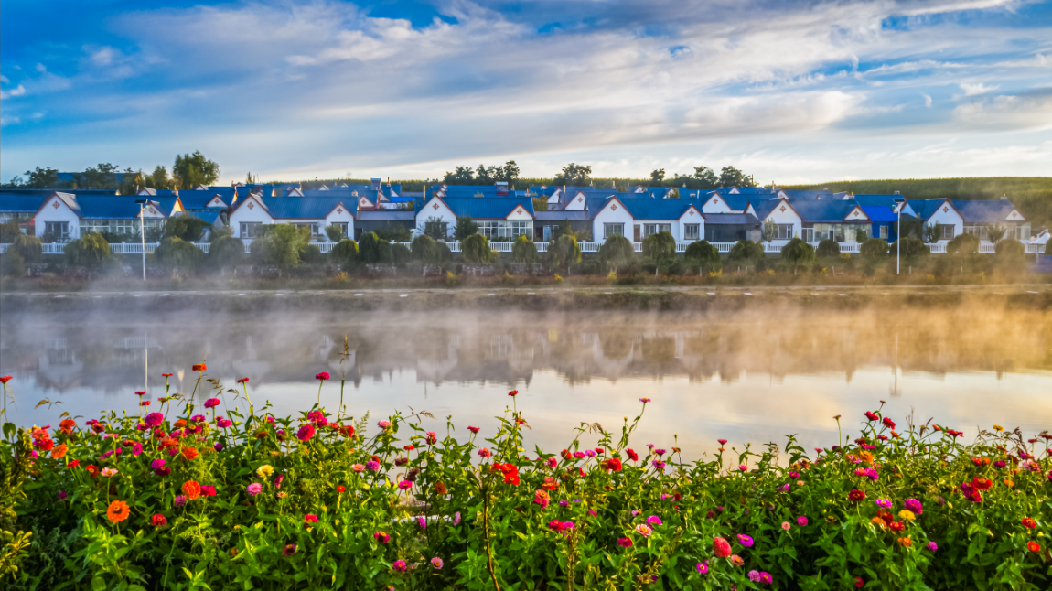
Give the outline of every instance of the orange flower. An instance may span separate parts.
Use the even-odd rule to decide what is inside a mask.
[[[127,519],[130,513],[130,508],[124,501],[118,500],[114,500],[109,506],[106,513],[107,518],[114,523],[118,523]]]
[[[72,434],[72,429],[76,424],[75,420],[66,419],[60,422],[60,432],[68,435]]]
[[[188,446],[184,446],[181,450],[181,455],[187,460],[192,460],[197,458],[199,454],[198,450],[196,448]]]
[[[85,468],[89,474],[91,478],[97,478],[101,470],[96,466],[90,465]]]
[[[912,546],[912,541],[909,536],[901,537],[896,540],[900,545],[907,548]]]
[[[165,448],[170,447],[176,447],[179,445],[177,440],[173,438],[169,437],[162,440],[161,446]]]
[[[66,454],[68,449],[66,444],[60,444],[53,448],[51,452],[51,457],[58,459],[63,458]]]
[[[201,488],[198,482],[194,480],[191,480],[184,483],[181,488],[189,500],[196,500],[200,494]]]
[[[1041,546],[1037,542],[1033,541],[1029,541],[1027,544],[1027,549],[1031,552],[1035,553],[1041,551]]]
[[[437,481],[434,486],[436,494],[441,495],[446,495],[447,491],[446,487],[442,481]]]
[[[175,427],[180,429],[186,426],[187,425],[187,421],[183,419],[176,420]]]
[[[1006,479],[1005,478],[1004,483],[1007,487],[1012,488],[1014,487],[1014,481],[1010,479]]]
[[[201,364],[193,364],[192,367],[192,371],[196,371],[200,372],[207,371],[207,365],[203,363]]]

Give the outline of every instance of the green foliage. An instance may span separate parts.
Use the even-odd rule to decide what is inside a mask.
[[[334,225],[326,225],[325,228],[325,232],[327,237],[330,242],[339,242],[347,237],[341,227]]]
[[[901,242],[899,255],[904,263],[908,265],[916,265],[922,260],[930,256],[930,249],[924,241],[918,238],[914,238],[904,237]],[[894,255],[895,251],[895,247],[889,244],[889,255]]]
[[[999,225],[992,225],[987,227],[987,236],[989,241],[996,243],[1000,241],[1005,237],[1006,231],[1005,226]]]
[[[478,232],[478,224],[474,223],[469,216],[463,216],[461,217],[457,217],[454,232],[454,237],[458,242],[462,242],[468,237]]]
[[[425,221],[420,231],[433,239],[437,241],[444,241],[448,238],[447,223],[440,218],[432,216]]]
[[[301,262],[305,264],[322,264],[325,260],[325,256],[317,245],[313,243],[307,243],[300,255]]]
[[[20,253],[16,250],[9,248],[9,250],[0,256],[0,274],[7,276],[19,277],[27,274],[26,262]]]
[[[980,242],[978,237],[969,233],[961,233],[947,243],[947,252],[951,254],[970,254],[977,253]]]
[[[552,185],[561,186],[588,186],[591,182],[590,176],[592,171],[590,166],[579,166],[574,163],[570,163],[562,169],[561,173],[556,175],[552,180]]]
[[[467,236],[461,243],[461,249],[465,260],[472,263],[486,263],[492,261],[492,255],[488,241],[485,236],[477,233]]]
[[[380,239],[390,242],[410,242],[413,238],[411,229],[399,224],[387,224],[375,230],[375,232]]]
[[[246,255],[243,241],[239,238],[235,238],[228,232],[215,239],[210,243],[209,250],[207,257],[210,265],[218,269],[230,268],[244,263]]]
[[[220,173],[220,167],[216,162],[209,160],[197,150],[192,155],[188,154],[181,156],[177,155],[172,172],[179,189],[191,189],[201,185],[210,186],[218,180]]]
[[[163,237],[175,237],[186,242],[201,242],[205,232],[211,227],[210,223],[206,221],[186,215],[180,215],[168,219],[164,226]]]
[[[391,264],[402,265],[411,261],[412,257],[411,251],[404,244],[398,243],[385,243],[382,245],[384,252],[384,262]]]
[[[692,264],[700,266],[703,273],[710,273],[722,270],[722,259],[716,247],[706,241],[697,241],[688,245],[685,252],[685,259]]]
[[[766,257],[762,244],[747,240],[736,242],[732,247],[728,255],[728,259],[735,262],[748,263],[753,263],[757,261],[762,260]]]
[[[16,220],[10,220],[10,221],[0,224],[0,243],[12,243],[18,235],[23,233]]]
[[[866,242],[869,238],[868,234],[865,229],[859,228],[855,228],[855,236],[854,238],[856,243],[862,244]]]
[[[650,177],[651,187],[661,187],[663,181],[665,177],[665,169],[661,168],[662,169],[656,169],[651,172]]]
[[[363,263],[380,263],[383,257],[381,244],[386,243],[380,239],[375,232],[367,232],[362,234],[358,243],[358,260]]]
[[[802,265],[806,265],[812,263],[816,257],[815,249],[808,243],[801,240],[800,238],[794,237],[785,245],[781,249],[781,258],[794,269]]]
[[[943,224],[937,222],[933,223],[930,223],[924,226],[924,240],[928,243],[934,243],[940,241],[942,236],[942,230]]]
[[[1025,260],[1025,246],[1019,241],[1012,239],[998,241],[995,247],[995,256],[1001,268],[1011,271],[1017,271],[1023,268]]]
[[[194,271],[202,261],[205,255],[198,247],[175,236],[167,236],[158,246],[155,252],[155,257],[158,263],[175,270],[188,271]]]
[[[519,263],[531,264],[535,263],[538,257],[537,246],[524,234],[517,237],[512,246],[512,258],[514,262]]]
[[[605,241],[600,247],[598,255],[601,261],[605,264],[608,269],[612,269],[616,273],[617,269],[625,268],[631,264],[635,258],[634,246],[624,235],[617,234],[608,235]]]
[[[345,238],[337,243],[332,249],[331,254],[332,258],[337,262],[345,264],[354,262],[358,256],[358,244],[352,240]]]
[[[90,232],[81,235],[79,239],[69,242],[64,249],[64,255],[69,265],[83,267],[94,270],[109,262],[113,258],[109,243],[98,233]]]
[[[9,251],[14,251],[18,253],[26,263],[36,263],[41,260],[42,252],[42,244],[39,238],[19,232],[14,237],[9,247]]]
[[[436,263],[443,261],[443,254],[440,249],[437,241],[427,234],[421,234],[412,240],[411,256],[414,260],[425,263]]]
[[[469,166],[459,166],[455,168],[455,172],[446,172],[443,181],[446,185],[492,185],[497,182],[509,182],[509,187],[519,178],[520,168],[514,160],[510,160],[503,166],[493,166],[489,167],[480,164],[475,171]]]
[[[870,261],[877,262],[887,257],[889,251],[887,242],[878,238],[873,238],[867,240],[860,245],[860,253],[862,258]]]
[[[282,269],[286,269],[296,266],[300,261],[300,257],[310,240],[310,229],[305,227],[299,227],[287,224],[262,225],[259,236],[251,243],[252,254],[262,263],[276,266]]]
[[[581,262],[581,251],[574,232],[562,232],[549,244],[548,251],[556,268],[560,269],[564,271],[568,271],[569,265]]]
[[[670,232],[663,231],[652,234],[643,240],[642,251],[644,256],[655,263],[675,256],[676,243]]]
[[[547,198],[543,197],[533,197],[532,200],[533,206],[535,211],[548,211],[548,205]]]
[[[767,242],[773,241],[777,236],[777,225],[772,219],[766,219],[763,224],[763,228],[761,234],[762,241]]]
[[[727,166],[722,168],[718,181],[721,187],[754,188],[757,186],[752,175],[746,175],[735,167]]]
[[[821,258],[834,258],[840,256],[840,247],[838,243],[829,239],[825,239],[820,242],[816,251],[816,255]]]

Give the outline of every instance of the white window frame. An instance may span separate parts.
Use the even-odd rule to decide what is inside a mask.
[[[240,222],[240,230],[239,237],[242,239],[251,239],[256,237],[263,224],[262,222]]]
[[[45,221],[45,233],[49,232],[57,235],[60,242],[67,242],[70,240],[69,221]]]
[[[696,241],[700,240],[701,224],[699,223],[688,223],[683,225],[683,241]]]
[[[793,236],[793,224],[776,224],[777,231],[777,235],[776,240],[791,240]]]
[[[624,223],[604,223],[604,239],[610,237],[614,235],[619,235],[624,236]]]
[[[801,239],[805,242],[815,242],[815,233],[814,228],[801,228]]]
[[[945,225],[941,225],[941,235],[940,239],[946,241],[955,239],[955,226],[951,224],[947,224]]]
[[[644,239],[653,234],[665,231],[671,232],[671,224],[657,223],[643,223],[643,237]]]
[[[882,225],[880,226],[879,227],[879,238],[885,240],[889,239],[888,238],[888,226]]]

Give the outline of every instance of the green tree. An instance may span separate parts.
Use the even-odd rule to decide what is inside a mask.
[[[501,169],[499,177],[497,180],[505,181],[509,183],[509,188],[513,188],[512,185],[519,177],[521,170],[514,160],[508,160]]]
[[[537,252],[537,248],[534,242],[529,239],[525,234],[518,236],[512,245],[512,260],[517,263],[531,264],[535,263],[538,256]]]
[[[488,241],[485,236],[475,233],[466,237],[461,243],[461,250],[466,261],[473,263],[485,263],[491,261],[491,252]]]
[[[208,159],[197,150],[191,155],[176,156],[175,164],[172,173],[176,180],[178,188],[185,189],[191,189],[200,185],[210,186],[218,180],[220,173],[220,168],[217,163]]]
[[[887,257],[888,253],[888,242],[878,238],[873,238],[867,240],[861,244],[860,253],[863,259],[874,263],[878,263]]]
[[[571,264],[575,264],[581,262],[581,252],[574,232],[565,232],[559,235],[549,246],[548,250],[556,267],[566,272]]]
[[[422,227],[418,227],[419,232],[428,236],[437,241],[440,240],[445,241],[448,235],[447,228],[448,223],[437,217],[433,216],[426,219]]]
[[[382,262],[384,255],[382,246],[385,242],[374,232],[366,232],[362,234],[358,243],[358,260],[364,263],[378,263]]]
[[[676,243],[670,232],[664,231],[652,234],[644,239],[642,247],[643,255],[647,258],[656,263],[675,257]]]
[[[345,238],[337,243],[332,249],[331,256],[334,260],[342,264],[352,263],[357,259],[358,251],[358,245],[355,241]]]
[[[0,243],[11,243],[19,234],[23,234],[17,220],[13,220],[0,224]]]
[[[117,177],[118,167],[109,163],[101,163],[95,167],[90,167],[81,173],[76,173],[73,175],[75,187],[85,189],[114,189],[118,188]]]
[[[168,176],[166,167],[158,165],[155,168],[152,174],[148,176],[144,179],[145,187],[157,189],[173,189],[173,181]]]
[[[163,237],[175,237],[186,242],[200,242],[204,235],[205,231],[211,227],[210,223],[204,220],[193,217],[189,215],[179,215],[168,219],[164,226]]]
[[[26,263],[35,263],[39,262],[42,256],[42,244],[40,239],[34,236],[18,232],[12,241],[9,247],[9,252],[13,251],[18,253]]]
[[[347,238],[341,226],[334,225],[330,224],[325,227],[325,232],[327,237],[330,242],[340,242],[342,239]]]
[[[401,243],[388,243],[383,245],[389,250],[390,263],[400,265],[410,262],[412,254],[408,247]]]
[[[712,168],[701,166],[699,167],[694,167],[694,172],[693,177],[698,182],[694,188],[705,189],[711,189],[717,187],[718,180]]]
[[[722,259],[716,247],[706,241],[697,241],[689,244],[685,252],[685,259],[692,264],[700,266],[703,273],[712,273],[722,270]]]
[[[663,186],[663,181],[665,177],[665,169],[662,168],[653,170],[650,174],[650,187],[659,187]]]
[[[631,264],[635,256],[634,247],[630,241],[624,236],[619,234],[612,234],[607,237],[605,241],[601,246],[598,254],[601,261],[605,264],[608,269],[612,269],[616,273],[619,268],[624,268]]]
[[[109,243],[99,233],[90,232],[81,235],[79,239],[69,242],[64,249],[64,255],[69,265],[88,268],[94,270],[109,262],[113,258]]]
[[[468,236],[478,233],[478,224],[473,222],[469,216],[463,216],[461,217],[457,217],[454,232],[454,239],[462,243]]]
[[[899,255],[903,263],[910,266],[916,266],[921,259],[930,256],[930,249],[921,239],[917,238],[903,237],[899,249]],[[889,245],[889,256],[894,252],[894,246]]]
[[[23,185],[26,188],[62,188],[67,186],[67,183],[59,180],[58,175],[59,170],[48,167],[44,168],[37,167],[34,171],[25,171],[26,179]]]
[[[420,234],[413,239],[412,244],[411,253],[414,260],[425,263],[434,263],[441,262],[443,258],[437,241],[427,234]]]
[[[557,175],[553,178],[553,185],[582,186],[587,186],[590,182],[590,176],[592,171],[590,166],[579,166],[573,163],[570,163],[562,169],[561,174]]]
[[[855,228],[855,234],[854,238],[856,243],[862,244],[866,242],[869,238],[867,232],[862,228]]]
[[[219,233],[210,244],[207,258],[209,265],[217,269],[221,269],[233,267],[243,264],[245,257],[245,249],[243,241],[241,239],[233,237],[231,232],[227,228],[226,232]]]
[[[795,269],[802,265],[807,265],[814,261],[816,256],[814,248],[808,243],[803,241],[799,237],[794,237],[785,245],[781,249],[781,259]]]
[[[980,241],[978,237],[969,233],[962,233],[957,236],[948,242],[947,247],[947,253],[954,254],[972,254],[977,253]]]
[[[988,240],[992,242],[997,243],[1004,239],[1006,232],[1005,226],[995,224],[987,227],[987,234]]]
[[[387,224],[375,230],[376,235],[383,240],[390,242],[410,242],[412,239],[412,231],[401,224]]]
[[[1005,239],[997,242],[995,246],[995,257],[999,266],[1004,270],[1014,272],[1021,270],[1024,266],[1025,262],[1025,246],[1020,242],[1014,239]]]
[[[474,171],[469,167],[465,167],[458,166],[453,173],[445,172],[444,183],[448,185],[467,185],[474,184]]]
[[[772,219],[766,219],[763,224],[763,227],[761,237],[764,242],[769,242],[774,240],[777,236],[777,225]]]
[[[187,271],[194,271],[205,256],[198,247],[191,243],[183,240],[176,236],[166,236],[158,246],[155,252],[155,259],[161,264],[174,270]]]
[[[746,240],[736,242],[732,247],[727,257],[731,261],[744,264],[752,264],[765,259],[766,255],[762,244]]]
[[[310,241],[310,229],[305,227],[300,228],[288,223],[282,224],[266,225],[262,227],[261,235],[253,240],[251,247],[254,256],[258,256],[260,261],[264,263],[274,265],[282,269],[294,268],[300,261],[300,256]]]
[[[827,238],[821,241],[820,242],[817,249],[816,254],[819,258],[826,259],[835,258],[839,258],[840,254],[840,247],[838,243]]]
[[[934,222],[924,226],[924,238],[927,243],[934,243],[940,241],[942,237],[942,224],[938,222]]]
[[[755,188],[756,184],[752,176],[747,176],[741,171],[732,166],[722,167],[718,181],[721,186],[725,187],[748,188]]]

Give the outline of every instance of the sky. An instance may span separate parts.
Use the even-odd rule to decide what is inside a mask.
[[[822,2],[787,0],[636,1],[568,0],[377,2],[231,2],[4,0],[0,7],[0,173],[3,182],[40,165],[73,172],[103,162],[150,171],[159,164],[171,167],[176,155],[198,150],[221,165],[221,182],[243,181],[249,171],[266,180],[348,177],[437,178],[458,165],[518,163],[524,176],[552,176],[569,162],[591,166],[594,176],[645,177],[656,167],[683,174],[697,166],[741,168],[762,184],[814,183],[843,179],[972,176],[1049,176],[1052,172],[1052,3],[1023,0],[891,0]]]

